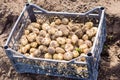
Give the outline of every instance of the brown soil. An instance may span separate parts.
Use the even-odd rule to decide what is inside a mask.
[[[107,38],[103,51],[101,55],[101,60],[100,64],[98,80],[120,80],[120,41],[120,2],[119,0],[54,0],[56,1],[50,0],[33,0],[34,2],[32,3],[35,3],[46,9],[50,11],[58,11],[77,12],[83,12],[88,10],[97,6],[104,6],[106,10],[107,32]],[[20,74],[16,72],[10,62],[3,49],[3,46],[7,38],[16,19],[20,13],[26,1],[22,0],[1,0],[0,3],[0,80],[70,80],[70,79],[54,77],[41,75],[25,74]]]

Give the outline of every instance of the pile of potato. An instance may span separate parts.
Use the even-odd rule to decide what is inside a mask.
[[[40,58],[40,57],[48,59],[63,60],[70,60],[79,56],[86,56],[86,54],[90,51],[93,44],[94,39],[95,35],[97,32],[97,27],[94,27],[94,26],[93,22],[80,23],[72,22],[74,21],[67,19],[69,18],[65,18],[59,19],[61,18],[57,18],[51,22],[43,22],[42,19],[37,19],[37,22],[33,22],[28,25],[25,29],[22,36],[21,37],[19,43],[19,47],[18,51],[23,54],[30,57],[35,57]],[[86,59],[82,58],[81,57],[81,61],[83,61]]]

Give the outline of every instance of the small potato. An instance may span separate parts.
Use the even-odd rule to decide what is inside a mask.
[[[35,48],[31,48],[30,51],[30,53],[34,53],[36,49]]]
[[[64,58],[64,54],[60,53],[58,53],[58,55],[57,59],[59,60],[63,60]]]
[[[73,57],[73,53],[71,52],[66,52],[64,55],[64,59],[67,60],[71,60]]]
[[[31,55],[28,53],[23,54],[28,57]]]
[[[67,25],[62,25],[58,26],[58,28],[61,32],[62,30],[62,32],[64,36],[68,36],[69,34],[69,28],[68,30]]]
[[[32,25],[28,25],[27,30],[32,31],[34,27]]]
[[[48,53],[53,54],[55,53],[55,48],[53,47],[48,47]]]
[[[78,38],[82,38],[83,34],[82,30],[80,29],[79,29],[75,31],[75,35],[79,36],[78,37]]]
[[[72,35],[71,39],[73,44],[74,44],[78,41],[78,37],[76,35]]]
[[[58,42],[54,40],[51,41],[49,46],[51,47],[55,47],[55,48],[59,46]]]
[[[28,45],[25,45],[25,48],[28,50],[30,50],[30,44],[26,44]]]
[[[62,21],[63,24],[67,25],[69,21],[67,18],[63,18]]]
[[[86,43],[89,48],[92,47],[92,42],[89,40],[85,40],[85,45]]]
[[[25,35],[23,35],[20,40],[20,42],[23,46],[24,45],[28,44],[28,41]]]
[[[65,50],[63,48],[59,47],[58,47],[54,50],[58,53],[65,53]]]
[[[87,30],[86,33],[88,36],[90,38],[94,36],[94,34],[93,30],[89,29],[91,30]]]
[[[85,59],[86,54],[85,53],[81,53],[80,57],[81,55],[81,59],[80,60],[84,62],[86,61],[86,57]]]
[[[49,30],[48,28],[48,33],[53,35],[54,33],[55,35],[56,29],[54,28],[50,28]]]
[[[58,54],[54,54],[53,57],[53,59],[57,60],[58,58]]]
[[[52,59],[52,55],[50,53],[46,53],[44,56],[45,59]]]
[[[91,41],[94,42],[95,38],[96,37],[92,37]]]
[[[51,22],[50,26],[53,27],[55,27],[55,22]]]
[[[56,37],[61,37],[63,35],[62,31],[56,31],[55,34]]]
[[[87,54],[90,50],[89,48],[85,48],[83,51],[83,53]]]
[[[71,28],[73,32],[77,31],[79,28],[79,26],[74,26]]]
[[[36,48],[38,46],[37,42],[33,42],[29,45],[33,48]]]
[[[79,56],[79,52],[75,50],[73,52],[73,57],[75,58]]]
[[[33,33],[38,34],[39,34],[39,29],[35,28],[33,28],[32,31]]]
[[[71,44],[72,42],[72,40],[68,38],[67,37],[66,42],[67,44]]]
[[[84,34],[82,37],[83,40],[88,40],[88,38],[89,38],[87,34]]]
[[[59,37],[56,39],[59,44],[65,44],[65,38],[61,37]]]
[[[37,19],[37,23],[39,24],[42,24],[43,22],[43,20],[41,19]]]
[[[46,53],[48,50],[48,48],[46,46],[42,45],[41,44],[38,48],[42,53]]]
[[[26,53],[28,49],[26,47],[22,47],[21,49],[21,53],[25,54]]]
[[[27,37],[28,41],[31,42],[35,41],[35,39],[37,35],[34,33],[30,33]]]
[[[98,28],[96,27],[92,27],[91,30],[93,31],[94,35],[97,33]]]
[[[41,30],[39,33],[39,36],[45,37],[47,33],[45,30]]]
[[[74,48],[72,44],[65,44],[65,50],[68,51],[72,51]]]
[[[85,25],[86,28],[89,29],[93,27],[93,22],[86,22]]]
[[[78,46],[82,45],[83,43],[84,45],[84,41],[81,39],[79,39],[78,42]]]
[[[41,28],[40,24],[33,22],[29,25],[32,25],[34,28],[41,29]]]
[[[33,53],[30,53],[30,56],[33,57],[40,57],[41,53],[41,51],[37,49],[35,49]]]
[[[42,44],[47,46],[48,45],[50,44],[51,40],[50,38],[43,38],[41,42]]]
[[[60,25],[62,22],[60,19],[56,19],[55,22],[56,25]]]
[[[50,29],[50,27],[48,23],[43,23],[42,25],[42,29],[46,31],[49,29]]]
[[[83,52],[84,48],[85,49],[89,47],[85,44],[83,44],[79,46],[81,52]]]
[[[36,39],[37,44],[43,44],[41,42],[43,38],[43,37],[38,36],[34,39]]]
[[[28,30],[24,30],[24,34],[27,35],[31,32]]]

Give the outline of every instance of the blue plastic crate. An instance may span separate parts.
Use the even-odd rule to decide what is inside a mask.
[[[98,69],[100,57],[100,55],[102,51],[103,45],[105,41],[106,35],[106,26],[105,15],[105,11],[103,7],[98,7],[94,8],[91,10],[84,13],[77,13],[59,12],[47,11],[38,6],[34,4],[29,3],[27,4],[26,4],[22,12],[21,13],[12,29],[11,33],[10,33],[6,43],[4,47],[6,53],[10,60],[17,72],[22,73],[27,73],[42,74],[54,76],[65,77],[69,78],[73,78],[83,80],[97,80],[98,73]],[[23,31],[27,24],[31,22],[35,22],[37,17],[36,16],[36,15],[40,15],[47,16],[47,15],[52,16],[63,16],[75,18],[81,18],[81,20],[87,20],[87,18],[92,19],[90,18],[97,20],[98,23],[97,28],[98,26],[98,31],[95,37],[91,52],[86,56],[86,62],[80,62],[76,60],[80,58],[80,57],[73,59],[69,61],[59,60],[55,60],[40,58],[35,58],[27,57],[24,55],[16,51],[15,45],[19,39],[22,34]],[[76,65],[81,67],[82,66],[86,67],[87,69],[83,71],[80,71],[80,74],[76,73],[76,69],[75,67]]]

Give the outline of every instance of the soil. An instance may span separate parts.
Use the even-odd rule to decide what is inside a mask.
[[[77,12],[84,12],[93,8],[97,6],[101,6],[105,7],[106,11],[107,30],[107,36],[106,41],[104,46],[103,51],[101,55],[101,59],[100,63],[98,80],[120,80],[120,41],[120,2],[119,0],[54,0],[56,1],[50,0],[32,0],[32,2],[38,5],[47,10],[52,11],[58,11]],[[0,80],[70,80],[70,79],[55,77],[42,75],[28,74],[20,74],[15,71],[9,60],[4,51],[3,46],[15,22],[21,11],[23,7],[27,1],[23,0],[1,0],[0,3]]]

